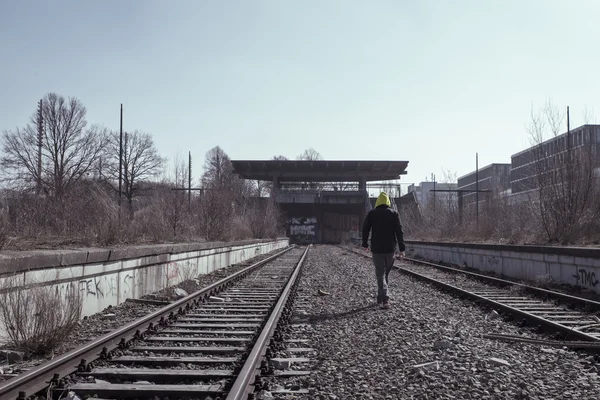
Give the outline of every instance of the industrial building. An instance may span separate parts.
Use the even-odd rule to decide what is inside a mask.
[[[551,173],[556,171],[567,162],[568,150],[571,149],[571,154],[580,157],[586,157],[594,163],[596,168],[600,159],[600,125],[583,125],[568,132],[554,137],[511,156],[511,195],[523,198],[528,193],[539,188],[539,175],[542,169],[545,173]]]
[[[428,181],[424,182],[420,182],[418,185],[412,184],[408,187],[408,192],[413,193],[421,208],[425,208],[432,204],[433,204],[434,198],[436,202],[441,202],[456,201],[456,194],[451,192],[434,192],[434,190],[443,190],[452,191],[457,189],[457,183],[444,183]]]
[[[459,190],[469,191],[462,193],[463,198],[462,201],[465,206],[471,205],[479,201],[479,203],[488,201],[495,197],[499,197],[507,196],[510,190],[511,182],[511,164],[505,163],[493,163],[475,171],[471,172],[458,178],[457,182]],[[476,190],[485,190],[487,193],[477,193]]]

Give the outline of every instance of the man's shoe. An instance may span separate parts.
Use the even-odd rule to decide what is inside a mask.
[[[385,300],[387,301],[384,301],[382,305],[382,309],[389,309],[390,307],[389,301]]]

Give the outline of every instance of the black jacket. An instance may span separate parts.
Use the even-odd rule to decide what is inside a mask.
[[[396,251],[396,242],[400,251],[405,251],[405,245],[403,239],[403,232],[401,227],[398,213],[386,205],[380,205],[368,213],[363,225],[362,238],[362,246],[366,248],[368,247],[369,232],[372,230],[371,241],[371,251],[374,253],[391,253]]]

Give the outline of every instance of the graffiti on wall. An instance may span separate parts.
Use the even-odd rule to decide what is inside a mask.
[[[145,277],[149,271],[140,269],[135,271],[131,271],[126,273],[123,281],[124,285],[124,294],[126,295],[130,293],[134,293],[139,287],[143,287]]]
[[[112,297],[117,295],[118,291],[118,283],[116,277],[112,276],[100,276],[87,279],[80,280],[78,284],[79,286],[79,290],[83,293],[85,297],[94,297],[99,298]]]
[[[318,226],[316,217],[293,217],[288,219],[289,235],[291,241],[297,243],[316,243]]]
[[[576,280],[576,285],[583,286],[591,288],[595,288],[599,282],[596,276],[594,271],[588,271],[583,268],[576,268],[576,270],[572,277]]]
[[[166,273],[167,277],[167,280],[170,280],[178,278],[180,273],[178,263],[176,262],[171,262],[167,264],[167,269]]]
[[[194,279],[200,274],[199,267],[199,260],[189,260],[175,261],[171,262],[166,265],[166,271],[167,285],[172,285],[181,282]],[[208,259],[213,262],[217,262],[213,257]]]
[[[498,257],[494,256],[486,256],[480,255],[479,258],[479,263],[481,267],[486,267],[495,270],[500,265],[501,261],[502,260]]]

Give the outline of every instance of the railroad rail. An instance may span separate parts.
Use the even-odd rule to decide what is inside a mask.
[[[0,399],[25,400],[42,391],[55,398],[64,397],[71,392],[82,398],[87,396],[112,399],[169,397],[183,399],[241,400],[247,399],[260,383],[259,374],[264,367],[269,345],[282,340],[279,332],[291,317],[290,307],[295,297],[301,269],[309,249],[292,246],[123,327],[0,384]]]
[[[487,305],[495,310],[501,311],[514,317],[520,317],[522,324],[536,324],[540,333],[543,329],[561,334],[561,340],[576,340],[581,342],[577,347],[600,350],[600,302],[574,296],[537,287],[454,268],[412,258],[407,257],[403,258],[411,264],[402,267],[395,265],[396,269],[403,273]],[[369,254],[364,251],[352,249],[354,253],[371,259]]]

